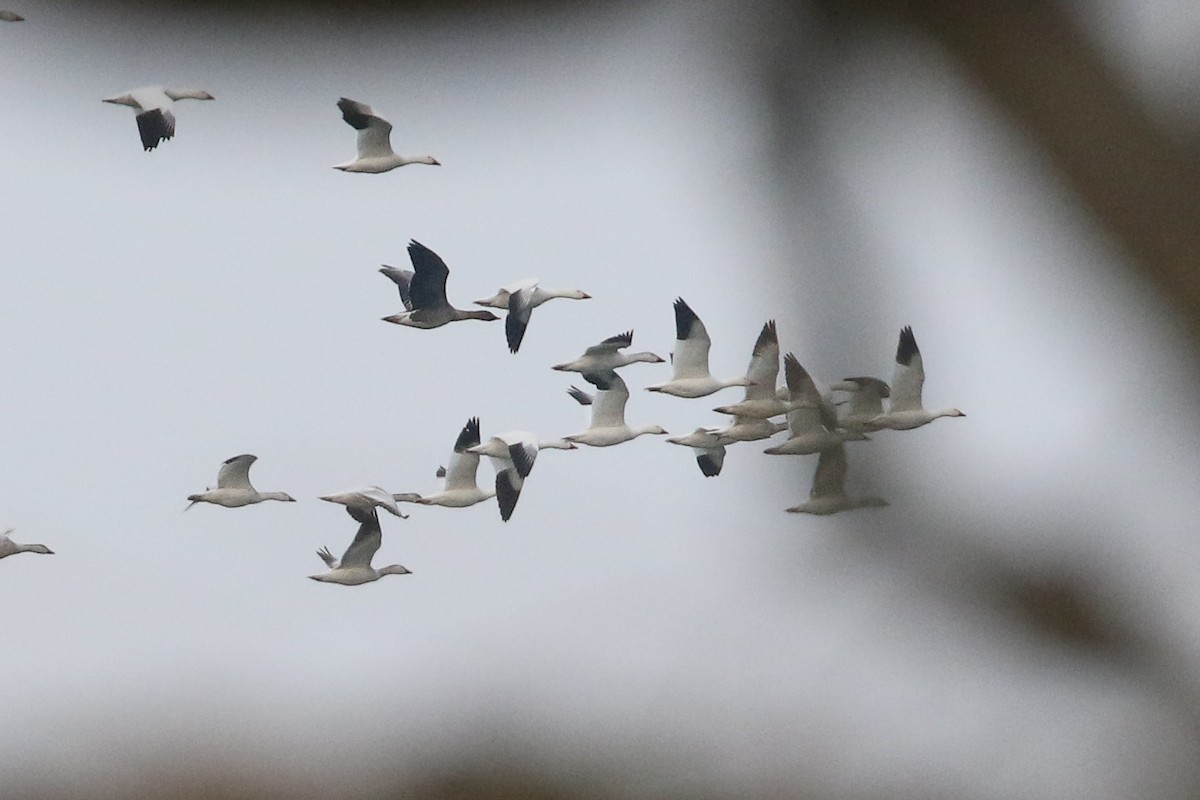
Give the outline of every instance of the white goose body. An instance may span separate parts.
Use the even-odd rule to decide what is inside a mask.
[[[211,488],[203,492],[191,495],[187,499],[191,502],[185,510],[198,503],[209,503],[230,508],[245,506],[269,500],[288,502],[294,502],[294,498],[282,492],[259,492],[249,483],[248,472],[252,464],[257,460],[257,455],[243,454],[226,459],[219,471],[217,488]]]
[[[102,102],[128,106],[134,110],[141,140],[144,150],[148,152],[156,148],[161,141],[173,138],[175,130],[175,119],[171,109],[175,101],[186,99],[213,100],[213,96],[208,91],[192,89],[176,89],[159,86],[151,86],[132,90],[122,95],[106,98]]]
[[[332,167],[344,172],[367,173],[377,174],[389,171],[398,167],[413,164],[441,165],[433,156],[401,156],[393,151],[390,141],[392,125],[369,106],[343,97],[339,99],[337,106],[341,110],[344,121],[357,130],[357,155],[353,161]]]
[[[21,553],[54,554],[48,547],[42,544],[23,544],[14,542],[9,535],[15,530],[10,528],[4,531],[0,536],[0,559],[13,555]]]
[[[555,365],[551,368],[558,371],[571,371],[583,373],[601,373],[617,369],[636,362],[662,363],[663,359],[655,354],[648,352],[624,353],[619,351],[631,346],[633,330],[611,337],[586,349],[583,355],[572,361]]]
[[[574,444],[563,439],[539,440],[535,434],[525,431],[512,431],[493,436],[489,440],[468,448],[466,452],[489,456],[496,474],[496,487],[495,494],[503,521],[509,521],[521,492],[524,481],[530,473],[540,450],[551,449],[577,449]]]
[[[945,408],[927,411],[922,405],[922,391],[924,379],[923,361],[911,328],[907,326],[900,331],[891,390],[891,400],[888,411],[872,418],[867,424],[870,430],[888,429],[899,430],[908,430],[923,426],[940,417],[966,417],[958,408]]]
[[[511,352],[516,353],[519,349],[529,323],[533,309],[552,299],[559,298],[581,300],[590,299],[590,295],[578,289],[554,289],[541,286],[538,278],[528,278],[502,287],[491,297],[474,301],[476,305],[507,310],[506,323],[506,338]]]
[[[709,355],[711,340],[703,323],[682,298],[677,298],[674,303],[676,330],[676,343],[671,357],[672,379],[668,382],[647,386],[646,390],[686,398],[696,398],[710,395],[723,388],[748,385],[750,379],[744,375],[724,380],[713,377],[709,370]]]
[[[481,489],[477,484],[477,471],[480,460],[480,454],[468,450],[481,444],[479,420],[476,416],[468,420],[456,440],[447,468],[439,470],[439,476],[445,479],[443,492],[424,496],[413,493],[395,494],[394,499],[399,502],[409,502],[455,508],[469,507],[495,496],[495,489]]]
[[[453,322],[471,319],[493,321],[499,318],[488,311],[463,310],[452,307],[446,295],[446,285],[449,274],[448,267],[438,254],[413,239],[407,249],[414,270],[401,270],[385,265],[379,271],[393,281],[397,286],[405,311],[382,319],[387,322],[420,329],[434,329]]]
[[[371,561],[382,544],[382,533],[377,513],[374,506],[365,511],[353,506],[347,506],[347,510],[361,523],[355,537],[340,560],[335,559],[326,547],[316,552],[329,568],[330,572],[309,576],[314,581],[347,585],[359,585],[377,580],[385,575],[411,574],[410,570],[401,565],[391,565],[377,569],[371,566]]]
[[[845,494],[844,486],[847,467],[845,444],[839,444],[821,451],[815,473],[809,500],[786,510],[793,513],[805,513],[819,515],[828,515],[863,507],[883,507],[889,504],[879,497],[852,497]]]
[[[355,519],[377,508],[382,508],[394,516],[404,519],[408,517],[400,512],[393,495],[385,490],[378,486],[365,486],[319,497],[319,499],[347,506],[347,510]]]
[[[780,445],[765,449],[765,453],[773,455],[809,455],[837,446],[847,440],[867,440],[866,436],[861,433],[834,430],[836,423],[821,400],[816,386],[811,377],[791,352],[784,359],[786,379],[793,407],[788,413],[789,439]]]
[[[591,406],[591,417],[588,429],[583,432],[562,437],[568,441],[596,447],[605,447],[620,444],[646,434],[660,435],[668,433],[659,425],[648,425],[633,427],[626,424],[624,417],[625,406],[629,398],[629,391],[623,379],[613,370],[601,373],[583,373],[584,379],[598,388],[595,398],[573,386],[569,392],[580,404]]]

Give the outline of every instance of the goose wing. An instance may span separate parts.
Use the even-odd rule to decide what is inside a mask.
[[[629,391],[623,379],[613,369],[599,373],[584,373],[582,377],[598,389],[592,405],[592,410],[590,428],[619,427],[625,425],[624,414],[626,404],[629,398]]]
[[[397,286],[402,302],[406,311],[413,311],[413,306],[410,289],[415,274],[413,271],[397,269],[388,265],[382,265],[379,271],[394,282]]]
[[[893,375],[890,410],[895,411],[922,409],[922,390],[924,379],[923,362],[911,326],[906,326],[900,332],[896,354],[896,363]]]
[[[711,340],[702,321],[681,297],[674,300],[674,308],[676,327],[676,343],[672,356],[673,380],[703,378],[709,375],[709,355]]]
[[[778,379],[780,351],[775,320],[770,320],[764,324],[754,345],[746,376],[749,382],[745,389],[745,400],[773,400],[776,396],[776,383]]]
[[[820,451],[819,457],[810,494],[810,499],[815,499],[827,497],[840,497],[844,495],[844,484],[847,467],[845,444],[839,443],[835,446]]]
[[[337,106],[341,110],[344,121],[357,130],[357,151],[359,159],[368,158],[384,157],[394,154],[390,143],[391,123],[379,115],[369,106],[343,97],[338,101]]]
[[[787,417],[790,436],[795,437],[824,427],[824,420],[819,393],[812,378],[791,352],[784,357],[785,377],[790,395],[790,401],[797,406],[789,411]]]
[[[338,564],[337,560],[330,552],[326,546],[317,551],[317,555],[322,559],[329,569],[336,569]]]
[[[719,475],[722,468],[726,450],[722,444],[717,446],[708,448],[697,448],[697,453],[696,457],[697,463],[702,473],[706,477],[713,477]]]
[[[585,350],[585,355],[596,355],[616,353],[619,350],[630,346],[632,341],[633,331],[631,330],[624,333],[612,336],[593,346],[589,347]]]
[[[473,417],[467,421],[456,440],[453,452],[448,463],[449,468],[439,469],[440,477],[445,477],[445,490],[464,489],[472,489],[476,487],[476,476],[480,459],[479,455],[467,452],[467,448],[479,445],[481,441],[479,418]]]
[[[531,314],[534,307],[534,297],[536,289],[536,284],[515,290],[510,293],[508,300],[508,313],[506,317],[506,337],[509,348],[512,353],[516,353],[520,346],[531,318]]]
[[[161,141],[170,139],[174,136],[175,128],[175,119],[171,111],[164,108],[153,108],[136,114],[136,120],[140,137],[145,151],[150,151],[156,148]]]
[[[218,474],[217,486],[222,489],[231,488],[252,488],[248,476],[248,472],[251,466],[257,459],[255,455],[243,454],[229,458],[223,462]]]
[[[497,472],[495,482],[496,496],[503,522],[508,521],[515,509],[523,483],[523,479],[514,468],[510,468]]]
[[[414,310],[444,307],[449,305],[446,294],[446,284],[449,273],[447,265],[436,253],[413,239],[408,246],[408,252],[415,271],[409,287],[410,297]]]
[[[343,555],[339,564],[339,568],[369,568],[372,560],[382,543],[382,533],[377,514],[373,509],[364,516],[355,537]]]
[[[875,416],[883,413],[882,399],[890,395],[890,388],[887,383],[879,379],[871,377],[856,377],[842,379],[846,383],[852,384],[857,388],[851,392],[850,410],[848,414],[862,417]]]

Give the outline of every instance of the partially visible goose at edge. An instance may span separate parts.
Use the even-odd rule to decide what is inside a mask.
[[[327,573],[309,576],[312,580],[343,585],[359,585],[377,580],[385,575],[396,575],[411,574],[411,569],[395,564],[376,569],[370,563],[382,544],[382,531],[375,507],[363,510],[348,505],[347,509],[361,523],[355,537],[340,560],[336,560],[326,547],[316,552],[331,570]]]
[[[587,348],[582,356],[572,361],[555,365],[551,368],[558,371],[571,371],[583,373],[599,373],[615,369],[639,362],[662,363],[664,359],[650,352],[623,353],[619,352],[632,344],[633,330],[624,333],[610,337],[597,344]]]
[[[869,430],[885,429],[908,430],[923,426],[940,417],[966,417],[964,413],[956,408],[944,408],[927,411],[922,404],[922,390],[924,379],[923,361],[911,327],[906,326],[900,332],[896,355],[889,410],[868,421]]]
[[[839,444],[821,451],[814,476],[809,500],[796,506],[785,509],[789,512],[827,515],[862,507],[881,507],[889,505],[883,498],[869,496],[863,497],[850,497],[845,494],[844,486],[847,469],[846,450],[844,444]]]
[[[407,515],[400,512],[392,494],[377,486],[364,486],[318,497],[319,499],[346,506],[348,513],[356,519],[375,508],[382,508],[398,518],[407,519]]]
[[[494,489],[482,489],[477,484],[477,471],[481,456],[469,449],[481,444],[479,417],[472,417],[466,423],[457,438],[447,467],[439,468],[437,476],[445,479],[443,492],[425,496],[413,493],[394,494],[394,499],[399,502],[407,502],[456,508],[468,507],[495,496]]]
[[[485,442],[468,448],[466,452],[488,456],[496,473],[495,494],[503,521],[508,521],[513,514],[525,480],[530,473],[539,451],[547,449],[574,450],[576,445],[563,439],[539,440],[535,434],[525,431],[512,431],[493,436]]]
[[[784,360],[786,380],[793,408],[787,414],[789,439],[778,446],[765,449],[764,453],[775,455],[809,455],[838,445],[845,440],[867,440],[863,433],[836,430],[836,421],[829,412],[828,406],[822,403],[819,392],[812,378],[792,353],[788,353]]]
[[[41,554],[53,554],[55,553],[43,544],[22,544],[14,542],[9,536],[15,530],[11,528],[4,531],[0,536],[0,559],[16,554],[25,552]]]
[[[746,386],[750,380],[746,375],[724,380],[713,377],[709,370],[709,355],[711,341],[704,324],[682,298],[674,300],[674,309],[677,335],[674,349],[671,355],[673,374],[669,382],[648,386],[646,390],[687,398],[696,398],[710,395],[723,388],[735,386]]]
[[[404,165],[413,164],[441,165],[433,156],[403,156],[395,154],[390,143],[392,124],[378,114],[368,105],[342,97],[336,104],[341,111],[344,121],[357,130],[357,155],[353,161],[332,167],[345,172],[370,173],[383,173]]]
[[[518,352],[530,320],[532,311],[549,300],[559,298],[581,300],[591,299],[590,295],[578,289],[552,289],[541,286],[538,278],[528,278],[500,288],[496,294],[491,297],[473,301],[476,305],[507,310],[506,325],[506,337],[509,348],[512,353]]]
[[[251,484],[248,477],[248,472],[252,464],[257,460],[257,455],[243,454],[229,458],[223,462],[218,475],[217,487],[208,489],[204,492],[187,496],[190,502],[185,511],[197,503],[210,503],[231,508],[254,504],[268,500],[294,502],[294,498],[283,492],[258,492]]]
[[[213,96],[207,91],[195,89],[176,89],[159,86],[151,86],[132,90],[122,95],[105,98],[102,102],[127,106],[132,108],[135,112],[140,137],[144,150],[148,152],[156,148],[161,141],[173,138],[175,130],[175,119],[171,109],[175,101],[186,99],[213,100]]]
[[[15,12],[6,10],[0,10],[0,21],[15,22],[24,21],[25,18]]]
[[[629,392],[624,380],[612,370],[601,373],[583,373],[584,379],[598,388],[595,397],[573,386],[568,392],[582,405],[591,405],[591,415],[589,427],[583,432],[562,437],[568,441],[596,447],[614,446],[646,434],[662,435],[668,432],[659,425],[629,426],[625,421],[624,414]]]
[[[499,317],[487,311],[463,310],[452,307],[447,299],[446,288],[449,270],[444,261],[433,251],[413,239],[407,249],[414,271],[401,270],[385,265],[379,271],[396,283],[406,312],[384,317],[384,321],[409,327],[428,329],[440,327],[451,322],[473,319],[493,322]]]

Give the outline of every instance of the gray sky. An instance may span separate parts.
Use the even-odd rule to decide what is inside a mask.
[[[771,21],[713,5],[651,4],[527,18],[330,15],[254,21],[202,10],[165,19],[49,1],[21,8],[28,22],[0,27],[4,270],[0,271],[0,522],[58,553],[0,561],[0,605],[7,609],[0,780],[78,787],[138,762],[198,753],[227,766],[261,761],[322,786],[361,766],[363,744],[417,762],[460,738],[507,728],[553,751],[653,748],[672,767],[630,777],[648,787],[804,778],[819,786],[1004,797],[1055,789],[1059,797],[1094,797],[1190,769],[1195,755],[1176,712],[1127,675],[1095,670],[925,583],[930,566],[880,554],[943,536],[950,560],[976,544],[1019,563],[1071,564],[1112,579],[1112,604],[1181,649],[1193,679],[1197,662],[1194,508],[1197,379],[1163,315],[1018,135],[921,43],[863,36],[813,92],[815,155],[829,205],[780,209],[765,100],[740,53]],[[890,508],[819,520],[781,512],[806,496],[815,458],[768,458],[759,442],[732,448],[722,477],[704,480],[687,450],[647,437],[615,448],[543,453],[508,525],[491,503],[464,510],[413,507],[410,521],[387,519],[377,564],[405,563],[415,574],[354,589],[312,583],[318,546],[344,550],[356,525],[316,495],[364,483],[428,493],[465,418],[480,415],[484,435],[524,427],[552,437],[582,430],[588,416],[565,393],[573,378],[547,368],[606,336],[634,328],[634,349],[671,350],[674,297],[683,296],[709,326],[714,374],[741,373],[762,321],[777,319],[783,344],[820,378],[889,373],[899,327],[913,325],[927,364],[926,404],[959,406],[970,416],[851,447],[851,489],[889,498]],[[449,296],[460,307],[522,276],[590,292],[594,300],[538,308],[519,356],[506,352],[502,322],[416,332],[379,322],[400,305],[379,264],[406,265],[410,237],[436,250],[450,265]],[[333,104],[342,95],[369,103],[394,122],[397,151],[435,155],[444,165],[357,176],[329,169],[353,155],[354,137]],[[208,89],[217,101],[177,105],[177,138],[142,153],[131,113],[99,99],[154,82]],[[721,421],[709,411],[739,390],[691,402],[640,391],[670,375],[665,364],[628,367],[630,423],[660,423],[674,434]],[[186,495],[211,485],[223,458],[253,452],[256,488],[290,492],[300,503],[183,510]]]

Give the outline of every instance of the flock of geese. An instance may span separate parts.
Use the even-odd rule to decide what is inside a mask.
[[[703,476],[719,476],[728,445],[764,440],[786,431],[787,439],[762,451],[771,455],[818,455],[809,499],[786,511],[826,515],[858,508],[887,505],[882,498],[846,495],[847,441],[867,441],[870,433],[883,430],[912,430],[941,417],[966,416],[956,408],[927,409],[922,405],[923,362],[911,327],[900,331],[891,385],[874,377],[850,377],[827,385],[817,383],[791,352],[783,356],[784,385],[778,386],[781,351],[775,321],[766,321],[756,339],[745,374],[721,379],[708,370],[711,339],[701,319],[681,297],[673,302],[676,332],[669,380],[644,387],[648,391],[688,399],[704,398],[726,388],[742,388],[742,401],[712,409],[733,419],[724,427],[699,427],[687,435],[666,438],[667,443],[691,448]],[[360,528],[339,560],[325,547],[317,552],[329,571],[309,577],[316,581],[349,585],[368,583],[386,575],[411,573],[404,565],[371,566],[383,539],[378,510],[403,519],[400,503],[464,508],[495,498],[502,521],[510,520],[540,451],[615,446],[645,435],[667,435],[661,425],[629,425],[624,416],[631,391],[618,371],[635,363],[663,363],[665,359],[651,352],[631,352],[632,329],[588,347],[578,358],[551,366],[553,370],[578,373],[594,392],[571,386],[568,395],[590,410],[590,425],[582,432],[546,440],[529,431],[510,431],[482,439],[478,417],[469,418],[457,436],[447,464],[436,473],[445,483],[436,494],[392,493],[377,486],[359,487],[319,498],[342,505]],[[534,277],[501,287],[493,296],[474,301],[481,309],[459,309],[450,304],[445,290],[450,269],[433,250],[414,240],[407,247],[412,270],[383,265],[380,272],[396,285],[404,311],[382,318],[387,322],[421,330],[469,320],[495,321],[501,318],[487,308],[505,312],[505,335],[510,352],[518,353],[534,309],[553,299],[590,299],[582,290],[546,288]],[[337,104],[345,122],[357,131],[357,158],[333,168],[346,172],[381,173],[410,164],[440,165],[432,156],[397,156],[390,143],[391,124],[366,104],[342,97]],[[174,102],[186,99],[213,100],[208,91],[157,86],[138,88],[102,101],[133,108],[142,146],[149,152],[175,135]],[[232,508],[268,501],[295,502],[292,496],[280,491],[258,492],[248,478],[257,456],[245,453],[227,459],[219,468],[216,487],[189,496],[188,509],[201,502]],[[52,554],[45,545],[14,543],[9,530],[0,535],[0,558],[23,552]],[[494,486],[480,486],[476,478],[481,456],[488,456],[495,473]],[[0,10],[0,21],[21,21],[19,14]]]

